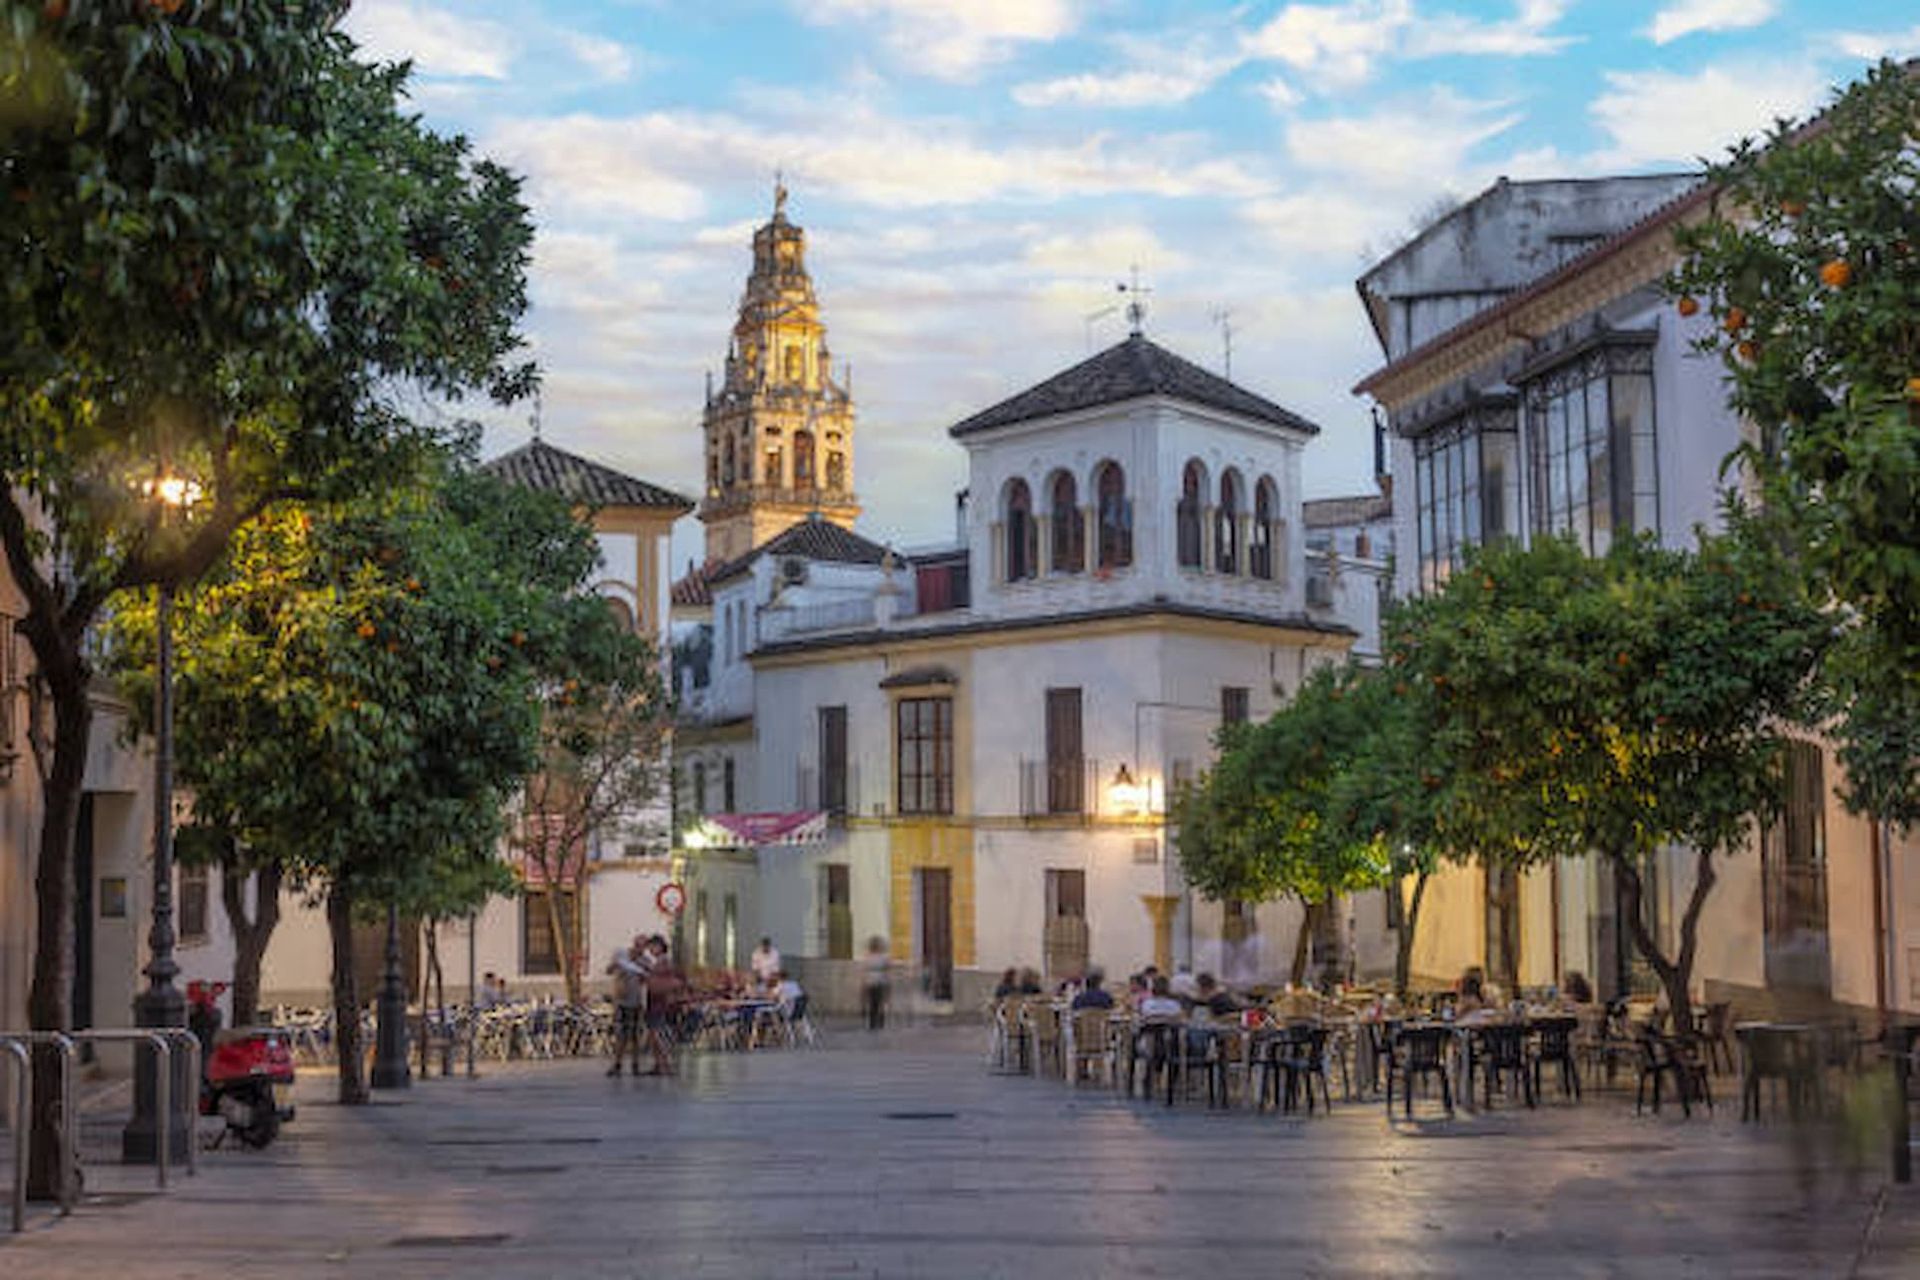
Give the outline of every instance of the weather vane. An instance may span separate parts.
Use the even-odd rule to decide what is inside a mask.
[[[1139,267],[1135,264],[1130,269],[1130,282],[1117,283],[1116,290],[1129,295],[1126,311],[1130,327],[1130,337],[1143,337],[1143,328],[1147,310],[1145,299],[1154,291],[1141,283]]]
[[[776,216],[784,213],[788,195],[788,191],[784,183],[784,177],[783,170],[777,168],[775,177],[774,210]]]

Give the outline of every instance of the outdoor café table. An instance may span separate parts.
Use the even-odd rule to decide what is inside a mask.
[[[1761,1082],[1771,1079],[1786,1081],[1789,1114],[1797,1119],[1818,1085],[1818,1067],[1813,1028],[1807,1024],[1789,1023],[1745,1022],[1734,1025],[1734,1033],[1740,1047],[1742,1086],[1742,1119],[1759,1119]]]

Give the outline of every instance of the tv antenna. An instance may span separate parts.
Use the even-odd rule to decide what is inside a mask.
[[[1224,377],[1227,381],[1232,382],[1232,343],[1233,339],[1232,310],[1226,307],[1219,307],[1212,310],[1210,318],[1220,331],[1223,344]]]
[[[533,441],[537,443],[541,441],[542,435],[543,399],[543,388],[536,386],[534,392],[533,406],[530,421]]]
[[[1117,284],[1116,288],[1118,292],[1129,295],[1126,310],[1132,337],[1141,337],[1147,310],[1145,299],[1154,291],[1141,283],[1139,267],[1135,264],[1130,269],[1130,281]]]

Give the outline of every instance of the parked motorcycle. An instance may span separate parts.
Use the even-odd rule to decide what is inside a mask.
[[[204,1116],[221,1116],[227,1123],[215,1145],[231,1134],[249,1149],[268,1147],[278,1135],[281,1123],[293,1120],[296,1111],[289,1100],[296,1072],[288,1035],[276,1027],[221,1028],[222,1017],[216,1002],[228,984],[193,982],[188,985],[191,1029],[201,1041],[204,1063],[198,1112]]]

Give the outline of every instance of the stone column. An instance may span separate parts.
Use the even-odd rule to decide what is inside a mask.
[[[1173,929],[1175,914],[1181,899],[1179,895],[1147,894],[1140,897],[1149,914],[1153,929],[1154,965],[1163,974],[1171,974],[1173,965]]]

